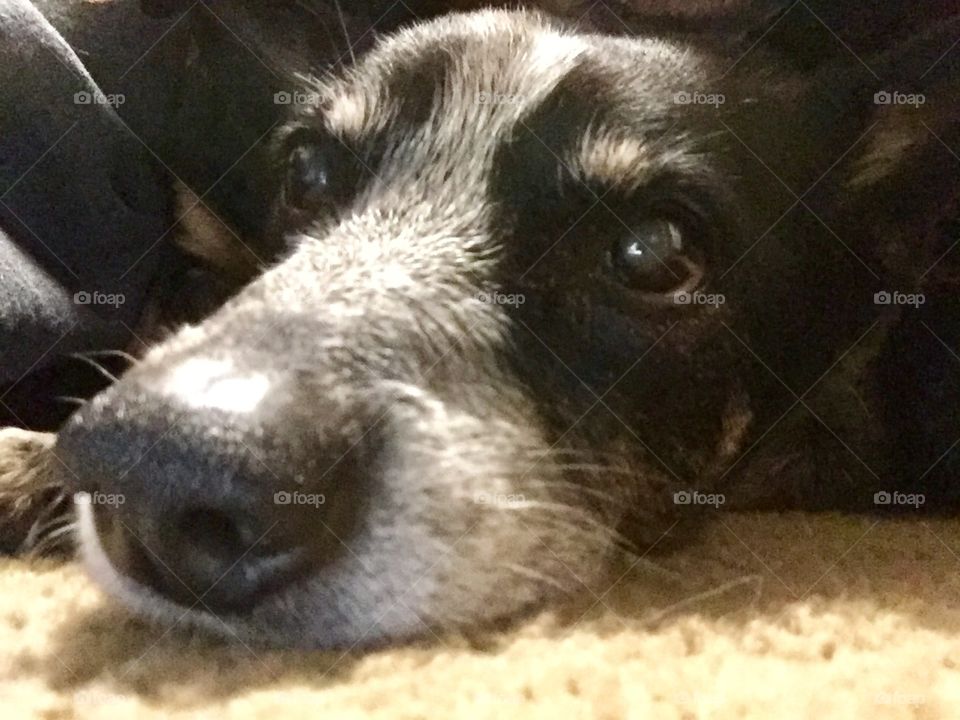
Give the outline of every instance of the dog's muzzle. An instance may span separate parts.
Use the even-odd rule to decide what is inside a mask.
[[[108,560],[120,574],[174,601],[191,606],[201,603],[213,611],[241,610],[317,569],[318,563],[336,563],[344,552],[370,492],[369,483],[379,459],[375,409],[351,407],[348,420],[336,402],[319,399],[298,383],[295,372],[276,371],[276,358],[248,358],[240,368],[232,361],[192,358],[165,368],[138,369],[75,416],[60,434],[56,452],[70,471],[69,483]],[[372,418],[362,430],[359,418]]]

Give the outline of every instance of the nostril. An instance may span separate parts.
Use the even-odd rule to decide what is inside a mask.
[[[164,527],[152,529],[150,523],[139,525],[132,515],[123,520],[113,515],[100,515],[97,529],[103,548],[117,568],[133,579],[176,602],[192,607],[202,603],[207,610],[230,612],[246,607],[260,595],[275,591],[302,570],[306,558],[298,546],[260,547],[266,533],[256,534],[256,527],[243,519],[243,514],[211,507],[195,507],[178,513]]]
[[[161,552],[166,557],[160,575],[173,575],[162,579],[166,591],[184,602],[191,602],[196,598],[206,598],[205,602],[225,608],[228,603],[241,603],[251,594],[256,592],[264,577],[259,570],[260,561],[250,553],[243,521],[233,514],[211,507],[195,507],[182,512],[168,528]]]
[[[184,550],[197,552],[207,556],[209,560],[217,564],[235,562],[244,551],[243,542],[243,533],[233,518],[221,511],[211,508],[198,508],[185,512],[177,523]]]

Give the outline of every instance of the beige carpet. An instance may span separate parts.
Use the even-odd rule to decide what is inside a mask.
[[[105,600],[74,567],[31,565],[10,561],[0,566],[0,716],[5,718],[313,718],[749,718],[957,718],[960,709],[960,522],[881,521],[859,518],[766,515],[725,517],[695,546],[673,558],[639,566],[580,619],[581,610],[538,618],[486,643],[461,639],[366,654],[265,652],[225,646],[165,628],[143,626]]]

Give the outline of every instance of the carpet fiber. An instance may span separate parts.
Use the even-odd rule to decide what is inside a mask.
[[[101,596],[76,567],[10,562],[0,565],[0,699],[4,718],[204,717],[219,718],[680,718],[941,718],[960,717],[960,522],[793,515],[723,515],[694,546],[673,557],[638,564],[599,602],[558,615],[544,615],[493,639],[431,638],[430,644],[366,653],[291,653],[227,646],[174,629],[144,626]]]

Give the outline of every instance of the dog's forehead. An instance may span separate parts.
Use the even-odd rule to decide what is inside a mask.
[[[537,110],[557,89],[564,90],[570,103],[589,102],[587,95],[578,93],[577,83],[564,83],[574,71],[592,69],[581,74],[587,83],[592,76],[618,79],[611,88],[610,104],[618,103],[615,96],[631,85],[633,93],[658,92],[671,67],[680,67],[686,59],[683,50],[668,42],[633,38],[630,43],[582,34],[537,14],[483,11],[415,27],[387,39],[356,68],[339,81],[325,87],[324,121],[329,131],[346,140],[360,143],[390,130],[394,137],[400,136],[398,124],[419,127],[428,124],[494,139]],[[613,56],[625,64],[612,71],[605,67]]]
[[[496,122],[519,116],[549,93],[559,80],[578,62],[589,45],[581,38],[560,32],[543,24],[518,26],[501,24],[500,33],[493,33],[493,19],[504,15],[491,13],[464,18],[440,28],[429,26],[404,33],[387,41],[353,72],[341,81],[329,87],[325,122],[332,132],[345,139],[362,140],[405,118],[421,122],[437,112],[445,113],[448,126],[453,119],[450,114],[461,115],[472,124]],[[422,108],[420,115],[409,110],[416,107]]]

